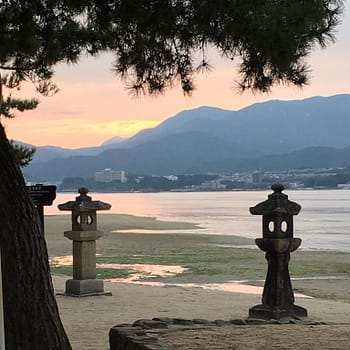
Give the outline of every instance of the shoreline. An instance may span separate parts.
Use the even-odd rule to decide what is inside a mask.
[[[226,189],[217,189],[213,190],[207,189],[206,190],[202,189],[198,190],[192,189],[184,189],[162,190],[158,190],[150,191],[152,190],[142,191],[143,190],[135,191],[116,191],[112,189],[108,190],[92,190],[88,193],[99,193],[104,194],[108,193],[119,194],[136,194],[141,193],[139,194],[156,193],[191,193],[196,192],[200,193],[223,192],[265,192],[271,190],[271,188],[268,184],[266,188],[248,188]],[[318,187],[293,188],[286,188],[287,191],[316,191],[343,190],[348,191],[350,188],[340,187],[331,187],[322,186]],[[57,190],[56,193],[61,194],[71,193],[76,194],[78,189],[68,189],[66,190]]]

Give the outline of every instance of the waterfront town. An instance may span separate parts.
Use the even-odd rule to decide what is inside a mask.
[[[346,168],[297,169],[281,171],[264,171],[260,169],[253,172],[213,174],[215,173],[203,174],[177,175],[171,174],[164,176],[146,175],[129,173],[123,170],[114,170],[110,168],[96,172],[94,178],[69,177],[63,179],[60,183],[55,183],[60,191],[70,191],[82,186],[86,186],[93,191],[108,192],[150,192],[171,191],[175,192],[192,191],[221,191],[244,190],[263,190],[268,189],[274,183],[283,183],[286,188],[295,190],[300,189],[350,189],[350,169]]]

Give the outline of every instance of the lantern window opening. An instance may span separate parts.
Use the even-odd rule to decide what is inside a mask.
[[[281,223],[281,231],[284,233],[286,233],[288,229],[288,225],[287,221],[283,220]]]

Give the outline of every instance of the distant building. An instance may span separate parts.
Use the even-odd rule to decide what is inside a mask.
[[[106,183],[114,181],[121,181],[119,182],[124,183],[126,182],[126,178],[125,171],[115,171],[110,168],[107,168],[102,171],[99,171],[95,173],[95,181],[98,182],[104,182]]]
[[[178,180],[178,176],[172,175],[167,175],[169,176],[164,176],[164,178],[168,179],[170,181],[177,181]]]
[[[258,171],[254,171],[252,175],[253,182],[254,184],[258,184],[262,183],[263,178],[264,176],[264,172],[260,170],[256,170]]]
[[[226,185],[221,184],[219,180],[214,180],[210,181],[207,181],[202,183],[199,187],[202,190],[224,190],[226,189]]]
[[[337,188],[342,189],[350,189],[350,183],[346,183],[342,184],[337,184]]]

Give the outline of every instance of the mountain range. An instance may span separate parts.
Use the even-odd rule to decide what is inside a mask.
[[[161,175],[232,171],[250,171],[260,168],[266,170],[281,170],[304,167],[350,167],[350,94],[343,94],[327,97],[314,97],[302,100],[281,101],[277,100],[254,104],[238,111],[233,111],[212,107],[202,107],[184,111],[167,119],[157,127],[145,130],[128,139],[113,138],[100,146],[71,150],[55,147],[38,147],[34,160],[24,171],[26,178],[38,181],[58,181],[65,177],[92,177],[96,171],[109,168],[143,174]]]

